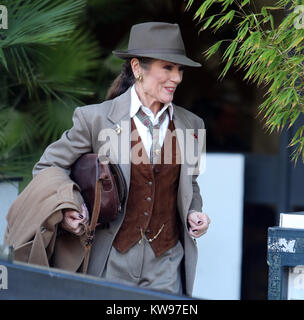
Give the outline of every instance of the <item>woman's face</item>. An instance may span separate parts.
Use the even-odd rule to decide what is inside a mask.
[[[148,69],[138,66],[137,72],[135,69],[135,76],[142,74],[142,80],[136,82],[137,87],[140,98],[144,104],[148,107],[155,103],[159,103],[164,104],[170,103],[173,99],[175,91],[177,87],[181,82],[183,77],[183,66],[178,64],[161,60],[153,60]]]

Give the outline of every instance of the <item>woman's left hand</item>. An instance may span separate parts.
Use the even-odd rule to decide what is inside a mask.
[[[200,212],[195,211],[188,214],[188,222],[190,226],[189,231],[189,233],[192,237],[197,238],[201,237],[201,236],[207,232],[210,223],[211,223],[210,219],[207,214]]]

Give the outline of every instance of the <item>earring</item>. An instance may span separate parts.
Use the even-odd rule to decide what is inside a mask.
[[[137,75],[136,78],[137,81],[140,82],[141,82],[143,78],[142,75]]]

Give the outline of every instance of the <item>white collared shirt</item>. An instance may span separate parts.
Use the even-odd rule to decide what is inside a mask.
[[[131,89],[131,97],[130,116],[134,121],[146,151],[149,156],[152,144],[152,137],[148,127],[141,122],[136,115],[140,107],[147,115],[151,121],[153,125],[159,124],[159,118],[168,108],[169,116],[166,112],[166,116],[160,127],[159,132],[159,143],[161,147],[164,141],[169,122],[173,117],[173,107],[172,103],[167,104],[159,111],[155,117],[152,111],[147,107],[143,106],[137,94],[135,88],[134,84]],[[170,115],[170,119],[169,118]]]

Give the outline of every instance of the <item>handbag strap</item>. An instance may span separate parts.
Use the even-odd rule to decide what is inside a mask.
[[[94,238],[95,232],[96,227],[99,219],[101,204],[102,184],[102,180],[107,180],[113,183],[115,182],[109,178],[111,171],[115,179],[118,188],[119,196],[119,201],[121,205],[122,205],[126,198],[126,192],[127,188],[125,180],[119,166],[110,163],[109,158],[105,158],[106,162],[101,162],[97,159],[99,169],[99,173],[96,181],[95,190],[94,203],[92,212],[90,225],[86,228],[85,251],[84,259],[83,264],[82,271],[84,274],[88,272],[87,271],[92,243]]]
[[[110,162],[110,167],[114,176],[117,185],[119,196],[119,200],[122,206],[126,199],[127,187],[126,182],[123,175],[119,165],[111,163]]]
[[[95,231],[99,215],[99,212],[101,204],[101,181],[102,177],[100,176],[99,176],[96,181],[95,194],[94,205],[91,220],[91,222],[86,232],[86,236],[87,236],[85,243],[85,253],[82,271],[84,274],[88,272],[87,271],[89,259],[91,248],[95,233]]]

